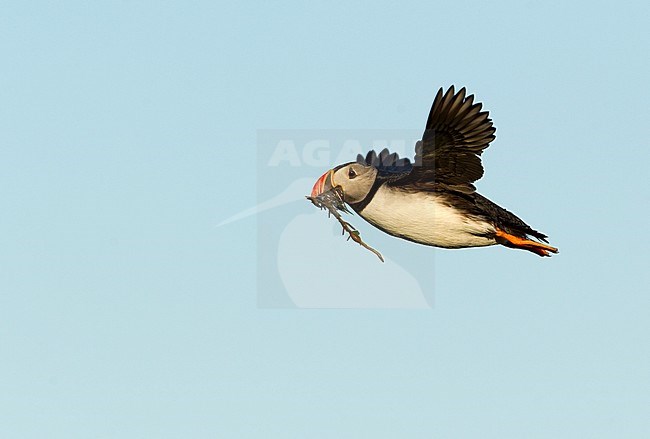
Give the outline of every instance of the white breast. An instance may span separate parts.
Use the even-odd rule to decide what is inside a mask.
[[[495,233],[494,225],[477,218],[467,217],[457,210],[445,204],[439,196],[434,193],[421,192],[413,193],[402,192],[385,186],[380,187],[371,201],[360,213],[362,217],[372,224],[388,233],[427,245],[446,248],[456,248],[496,245],[495,239],[477,235]]]

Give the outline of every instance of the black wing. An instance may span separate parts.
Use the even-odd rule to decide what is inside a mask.
[[[483,167],[479,156],[494,138],[495,129],[487,111],[481,111],[482,104],[474,102],[474,95],[466,96],[465,88],[460,89],[456,94],[452,85],[445,94],[441,87],[434,100],[422,139],[416,145],[415,163],[411,172],[393,183],[402,186],[414,186],[421,190],[433,190],[441,186],[465,193],[472,193],[476,189],[472,183],[483,177]]]
[[[357,157],[357,163],[368,166],[372,166],[377,169],[379,177],[385,180],[395,180],[409,174],[412,170],[413,166],[408,158],[400,158],[396,152],[391,153],[385,148],[378,154],[373,150],[369,151],[365,157],[359,153]]]

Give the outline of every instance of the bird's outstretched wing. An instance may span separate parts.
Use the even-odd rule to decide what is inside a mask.
[[[408,174],[412,171],[413,166],[408,158],[400,158],[396,152],[391,153],[385,148],[378,154],[373,150],[369,151],[365,157],[359,153],[356,162],[363,165],[372,166],[377,169],[379,178],[385,180],[396,180]]]
[[[483,171],[480,155],[494,138],[495,129],[487,111],[481,111],[482,103],[474,103],[474,95],[466,96],[466,91],[463,87],[456,94],[452,85],[444,94],[441,87],[434,100],[422,139],[416,143],[415,162],[410,171],[391,182],[407,188],[411,186],[420,190],[432,190],[442,187],[465,193],[472,193],[475,189],[473,183],[482,177]]]

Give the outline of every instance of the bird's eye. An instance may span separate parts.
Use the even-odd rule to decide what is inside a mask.
[[[351,179],[355,178],[357,175],[354,169],[350,168],[348,172],[348,177]]]

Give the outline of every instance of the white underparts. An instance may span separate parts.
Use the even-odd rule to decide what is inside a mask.
[[[411,193],[401,191],[385,186],[381,186],[370,202],[359,214],[370,223],[392,235],[405,238],[422,244],[446,248],[457,248],[487,246],[496,244],[496,239],[479,235],[489,235],[495,233],[495,229],[493,225],[479,218],[465,215],[461,212],[445,203],[440,196],[430,192],[423,192]]]

